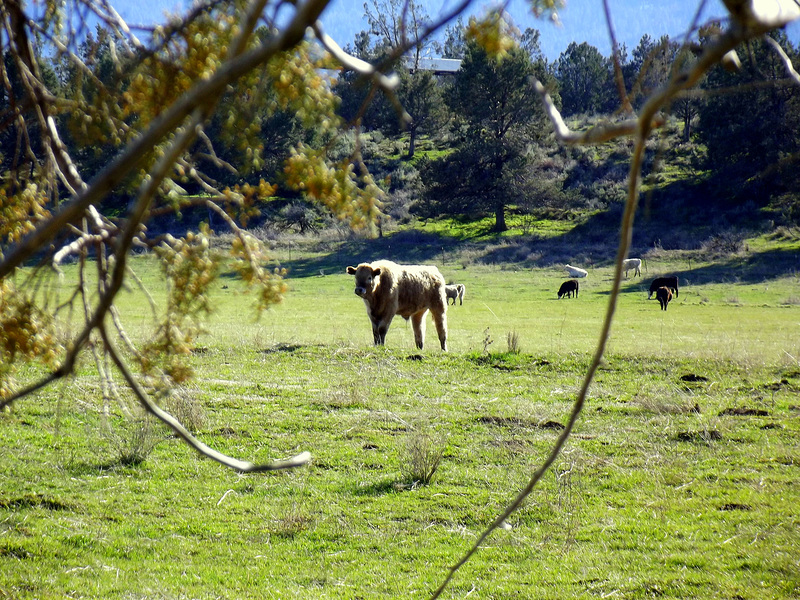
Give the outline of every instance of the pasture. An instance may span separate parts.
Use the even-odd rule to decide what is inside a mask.
[[[104,418],[92,364],[85,360],[76,376],[21,402],[0,417],[0,598],[428,598],[450,568],[525,484],[552,444],[570,410],[597,340],[611,285],[610,266],[589,267],[578,298],[555,298],[564,270],[432,260],[448,280],[466,285],[464,305],[448,307],[449,353],[440,352],[429,316],[425,350],[417,351],[409,324],[396,317],[381,348],[374,348],[365,308],[344,268],[370,256],[276,251],[290,271],[287,299],[255,321],[237,281],[223,274],[214,290],[216,309],[190,361],[196,378],[164,403],[194,422],[199,439],[238,458],[263,461],[311,451],[311,465],[286,473],[239,475],[202,458],[154,423],[125,417],[118,405]],[[606,356],[576,430],[557,463],[523,506],[455,576],[444,598],[798,598],[800,591],[800,272],[747,278],[713,263],[688,265],[670,257],[649,263],[645,277],[625,280]],[[688,279],[665,313],[646,295],[650,278],[678,271]],[[147,340],[149,312],[141,295],[131,288],[122,298],[121,309],[133,338]],[[158,295],[158,272],[152,259],[141,257],[133,267]],[[142,462],[129,460],[131,447],[153,445]],[[426,485],[419,477],[439,465]]]

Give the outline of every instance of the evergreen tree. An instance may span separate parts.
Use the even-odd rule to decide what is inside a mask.
[[[427,186],[425,210],[467,213],[474,213],[489,210],[495,214],[495,231],[506,231],[506,207],[518,198],[515,192],[520,179],[525,177],[528,149],[537,139],[543,128],[543,113],[538,103],[531,101],[530,78],[535,73],[544,76],[544,66],[540,64],[535,67],[527,51],[515,45],[503,58],[493,57],[477,43],[469,41],[461,67],[456,76],[448,101],[452,113],[455,117],[460,142],[453,154],[422,168],[421,174]]]
[[[430,133],[435,131],[446,121],[446,110],[443,104],[441,88],[432,72],[417,69],[411,72],[399,68],[400,84],[398,91],[398,98],[412,120],[405,126],[409,134],[409,146],[407,155],[409,159],[414,157],[417,133]]]
[[[585,114],[593,114],[612,111],[615,107],[616,95],[610,61],[606,58],[594,47],[585,42],[580,44],[572,42],[555,63],[555,75],[558,81],[564,115]]]
[[[754,200],[759,204],[765,204],[771,196],[789,191],[796,191],[800,182],[800,171],[797,167],[797,158],[800,154],[800,88],[796,85],[779,85],[786,76],[786,67],[774,50],[763,40],[754,40],[740,50],[739,55],[745,57],[739,70],[732,72],[719,66],[710,71],[703,88],[710,92],[700,110],[698,134],[708,150],[708,166],[718,174],[722,193],[739,201]],[[797,52],[782,32],[772,34],[786,50],[796,69],[800,67]]]

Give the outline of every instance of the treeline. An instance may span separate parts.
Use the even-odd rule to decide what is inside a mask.
[[[359,58],[395,71],[400,79],[395,98],[383,94],[351,72],[338,72],[331,84],[341,100],[337,112],[363,135],[359,155],[387,193],[383,211],[395,218],[493,214],[496,231],[507,229],[507,213],[534,214],[539,210],[563,211],[614,206],[624,199],[628,145],[623,141],[596,148],[571,149],[558,146],[531,82],[533,77],[544,83],[564,117],[577,129],[599,120],[623,118],[640,109],[651,93],[692,63],[700,49],[721,31],[713,25],[701,30],[694,47],[664,37],[655,41],[646,34],[630,53],[624,46],[615,57],[607,57],[587,43],[573,43],[552,63],[542,54],[538,32],[530,29],[516,36],[516,44],[490,54],[461,21],[447,28],[442,39],[413,48],[402,61],[391,56],[396,45],[387,14],[368,9],[371,29],[360,33],[346,51]],[[648,167],[650,189],[717,210],[752,214],[766,208],[775,221],[800,222],[800,84],[789,78],[784,58],[765,39],[739,49],[741,64],[735,69],[714,68],[696,92],[688,93],[671,106],[661,138],[654,140]],[[320,216],[295,187],[284,185],[285,158],[296,146],[323,147],[333,155],[352,156],[355,139],[329,139],[326,124],[307,119],[297,107],[280,105],[286,92],[276,93],[283,76],[277,69],[274,77],[266,71],[258,92],[274,99],[274,105],[264,111],[263,96],[250,113],[239,89],[228,88],[194,147],[194,154],[207,160],[204,175],[213,184],[240,188],[264,180],[276,185],[276,195],[284,198],[270,218],[301,230],[313,229]],[[140,82],[128,80],[113,57],[112,37],[100,26],[77,48],[84,67],[64,57],[38,57],[43,79],[58,98],[61,142],[67,147],[84,179],[88,180],[114,157],[117,137],[110,124],[125,122],[126,112],[144,90]],[[10,177],[37,164],[27,156],[5,150],[18,147],[17,136],[28,135],[35,149],[38,135],[29,127],[23,132],[12,124],[0,130],[0,169]],[[16,65],[7,51],[4,57],[5,86],[0,91],[0,114],[13,114],[11,103],[26,96]],[[461,60],[459,71],[439,76],[420,67],[423,55]],[[800,68],[799,52],[780,31],[774,37],[796,68]],[[122,193],[105,202],[123,211],[130,199]],[[195,180],[176,192],[194,195],[205,191]],[[127,104],[108,103],[108,93],[118,93]],[[183,75],[164,71],[164,79]]]
[[[447,29],[446,42],[423,50],[463,61],[457,73],[437,77],[423,70],[402,70],[398,96],[404,106],[411,107],[406,158],[413,158],[417,133],[430,135],[438,150],[417,161],[412,179],[413,193],[400,188],[394,197],[402,204],[413,198],[411,210],[426,217],[448,214],[476,215],[492,211],[496,230],[505,230],[507,209],[529,213],[537,209],[602,208],[621,203],[625,195],[629,143],[616,141],[599,148],[561,148],[554,141],[551,128],[529,79],[534,76],[545,84],[565,119],[575,128],[587,127],[605,119],[620,119],[640,110],[652,93],[692,66],[703,47],[721,33],[715,24],[701,30],[696,43],[688,47],[665,36],[657,40],[645,35],[630,53],[625,47],[609,58],[587,43],[573,43],[552,63],[541,52],[538,31],[529,29],[517,37],[518,45],[497,61],[476,43],[466,41],[462,24]],[[698,90],[686,94],[673,104],[648,159],[646,189],[657,193],[661,205],[694,204],[697,214],[721,212],[746,218],[763,216],[765,207],[773,220],[796,222],[800,219],[800,171],[797,167],[800,148],[800,85],[789,76],[784,59],[766,39],[738,49],[741,64],[713,69]],[[338,89],[344,115],[359,122],[364,130],[397,137],[401,132],[393,105],[385,96],[364,107],[369,89],[345,77]],[[362,33],[349,50],[365,60],[384,61],[392,40],[380,36],[381,26]],[[797,50],[781,31],[773,36],[796,68],[800,63]]]

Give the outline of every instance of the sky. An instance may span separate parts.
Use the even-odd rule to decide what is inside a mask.
[[[530,27],[540,30],[542,51],[550,61],[555,61],[571,42],[586,42],[595,47],[605,56],[611,56],[611,44],[603,7],[603,0],[567,0],[566,8],[560,11],[561,26],[557,26],[548,20],[534,18],[530,13],[524,0],[510,0],[508,11],[520,30]],[[691,25],[700,0],[608,0],[617,41],[627,47],[629,56],[645,33],[655,40],[665,34],[672,39],[680,39]],[[321,17],[325,31],[343,46],[352,43],[357,33],[368,28],[363,9],[364,0],[332,0]],[[148,25],[162,21],[166,11],[183,12],[182,8],[191,4],[186,0],[110,0],[110,2],[131,25],[140,24]],[[418,0],[426,9],[430,17],[435,18],[454,6],[457,0]],[[701,22],[726,16],[726,12],[721,0],[706,0],[702,14]],[[793,23],[788,31],[790,38],[795,45],[800,44],[800,23]],[[477,0],[471,14],[482,14],[490,4],[482,0]]]

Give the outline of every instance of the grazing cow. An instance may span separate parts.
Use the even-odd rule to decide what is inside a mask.
[[[666,311],[668,303],[672,300],[672,291],[667,287],[663,286],[656,289],[656,296],[660,304],[662,310]]]
[[[372,326],[375,345],[384,345],[388,329],[395,315],[399,315],[406,319],[411,319],[416,345],[419,349],[423,348],[425,332],[425,315],[430,310],[438,335],[442,350],[447,351],[447,335],[445,281],[438,269],[434,266],[414,265],[400,265],[387,260],[381,260],[370,263],[362,263],[357,267],[347,266],[347,273],[355,276],[355,293],[364,300]]]
[[[463,304],[463,300],[465,293],[465,286],[462,284],[449,284],[445,286],[445,291],[448,305],[451,298],[453,300],[452,304],[455,305],[456,299],[458,299],[460,305]]]
[[[634,277],[637,275],[641,276],[641,268],[642,260],[639,258],[630,258],[623,261],[623,268],[625,272],[625,276],[627,279],[629,270],[634,270]]]
[[[564,296],[568,297],[572,297],[574,292],[574,298],[578,296],[579,285],[577,280],[569,280],[562,283],[559,289],[558,294],[558,299],[560,299]]]
[[[661,287],[667,287],[673,292],[675,297],[678,297],[678,278],[675,276],[668,277],[660,277],[653,280],[649,288],[648,301],[654,292]]]
[[[576,278],[582,278],[587,277],[588,273],[586,270],[580,268],[574,267],[566,263],[565,268],[571,277]]]

